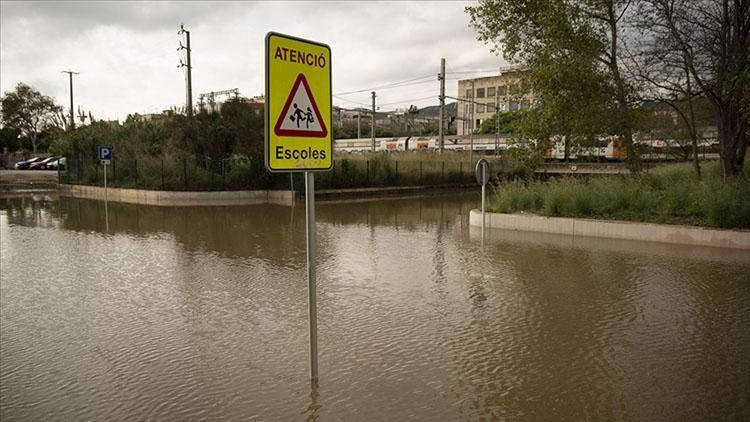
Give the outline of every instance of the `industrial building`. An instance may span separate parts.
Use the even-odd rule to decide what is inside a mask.
[[[525,70],[515,67],[501,68],[498,75],[471,79],[459,80],[457,97],[459,101],[456,120],[457,135],[467,135],[473,130],[478,130],[483,121],[493,117],[497,106],[500,112],[513,112],[530,108],[533,98],[532,93],[524,87],[522,81]]]

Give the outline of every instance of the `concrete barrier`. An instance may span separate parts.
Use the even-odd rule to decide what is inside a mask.
[[[750,250],[750,231],[713,229],[709,228],[659,224],[618,221],[610,221],[574,218],[565,218],[518,214],[486,213],[486,227],[490,228],[581,236],[654,242]],[[481,211],[475,209],[470,212],[470,225],[481,226],[482,222]]]
[[[164,191],[117,188],[108,188],[107,199],[111,201],[158,206],[213,206],[262,204],[269,203],[285,205],[290,205],[293,201],[291,191],[216,191],[210,192],[184,191]],[[105,192],[104,187],[60,184],[59,189],[59,195],[100,200],[105,200]]]

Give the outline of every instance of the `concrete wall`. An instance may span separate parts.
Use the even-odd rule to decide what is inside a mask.
[[[164,191],[113,188],[108,188],[107,199],[111,201],[160,206],[212,206],[261,204],[266,203],[291,204],[293,199],[290,191],[233,191],[199,192]],[[105,199],[104,187],[60,184],[59,189],[60,195],[101,200]]]
[[[585,219],[549,217],[530,215],[489,213],[485,213],[485,227],[491,228],[581,236],[668,243],[688,245],[718,247],[750,250],[750,231],[726,230],[685,226]],[[470,225],[481,226],[482,222],[482,215],[480,210],[471,210],[470,215]]]

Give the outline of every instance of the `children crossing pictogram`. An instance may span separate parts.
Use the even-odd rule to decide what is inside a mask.
[[[293,85],[288,97],[275,125],[274,129],[274,133],[279,136],[311,137],[316,138],[328,136],[328,132],[324,122],[304,74],[300,73],[297,77]]]

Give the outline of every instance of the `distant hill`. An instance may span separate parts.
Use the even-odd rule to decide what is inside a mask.
[[[434,106],[429,106],[419,109],[417,115],[418,117],[427,118],[439,118],[439,112],[440,106],[436,105]],[[457,112],[457,102],[454,102],[445,104],[445,110],[446,118],[455,117]]]

